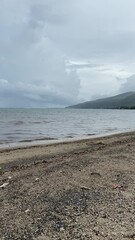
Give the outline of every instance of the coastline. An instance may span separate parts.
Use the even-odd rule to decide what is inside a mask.
[[[4,145],[6,146],[0,148],[0,164],[11,162],[18,159],[28,158],[30,157],[31,158],[35,156],[35,155],[39,157],[45,154],[47,154],[48,150],[49,150],[50,153],[54,147],[55,150],[57,147],[59,152],[60,147],[63,146],[67,146],[68,149],[69,147],[69,151],[71,150],[74,145],[76,149],[76,145],[79,144],[91,141],[96,144],[96,141],[101,140],[101,141],[105,139],[116,138],[116,139],[123,136],[127,136],[134,135],[135,133],[135,131],[126,131],[124,132],[118,132],[94,135],[83,137],[59,139],[59,140],[44,141],[30,142],[19,143],[15,143],[12,145]]]
[[[48,138],[44,140],[43,139],[31,140],[24,140],[19,142],[7,143],[4,144],[4,143],[0,145],[0,152],[5,151],[8,149],[19,149],[35,147],[46,146],[63,143],[67,143],[86,140],[99,138],[111,136],[125,134],[129,134],[135,132],[133,129],[131,130],[109,132],[96,134],[90,134],[78,137],[69,137],[57,139],[50,139]]]
[[[95,135],[86,139],[67,139],[70,141],[53,143],[45,145],[28,146],[13,148],[0,149],[0,187],[0,199],[2,204],[0,234],[0,239],[38,239],[36,240],[68,239],[135,239],[135,211],[134,213],[135,195],[135,132],[115,134],[100,137]]]
[[[99,138],[101,137],[108,136],[116,134],[120,134],[124,132],[118,131],[116,132],[112,132],[97,134],[90,134],[78,137],[68,137],[57,139],[50,139],[48,138],[43,140],[43,139],[28,140],[24,140],[19,142],[5,143],[0,144],[0,151],[3,150],[10,149],[25,148],[43,146],[57,144],[67,142],[72,142],[84,140],[95,138]],[[133,131],[132,129],[131,132]],[[127,132],[126,130],[125,133]]]

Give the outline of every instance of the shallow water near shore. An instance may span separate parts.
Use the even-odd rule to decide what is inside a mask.
[[[0,147],[13,145],[18,144],[30,144],[34,142],[37,143],[45,143],[55,142],[58,140],[80,138],[85,138],[93,136],[103,135],[116,133],[120,132],[133,131],[135,130],[135,110],[105,110],[97,109],[99,110],[85,109],[0,109]]]

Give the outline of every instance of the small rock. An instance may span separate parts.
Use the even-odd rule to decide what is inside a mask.
[[[31,211],[28,209],[24,211],[26,212],[24,213],[27,213]]]
[[[9,186],[9,182],[5,183],[4,184],[0,186],[0,188],[5,188],[8,184]]]
[[[125,232],[124,234],[123,232],[123,237],[126,238],[134,238],[135,236],[135,232]]]
[[[36,178],[35,181],[39,181],[39,178]]]
[[[94,227],[93,231],[94,231],[97,236],[99,234],[99,230],[98,227]]]
[[[101,217],[103,218],[107,218],[107,214],[106,213],[102,213]]]
[[[2,167],[0,167],[0,174],[2,174]]]
[[[64,227],[60,227],[60,232],[65,231]]]
[[[83,190],[92,190],[90,188],[85,186],[84,186],[79,187]]]
[[[101,177],[101,174],[98,172],[91,172],[91,176],[96,176]]]
[[[117,185],[113,184],[112,187],[114,189],[122,189],[124,187],[121,185],[115,184]]]

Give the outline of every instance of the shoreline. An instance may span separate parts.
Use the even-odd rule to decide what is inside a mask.
[[[135,132],[129,132],[106,136],[52,144],[0,150],[0,200],[1,204],[0,229],[0,239],[7,240],[23,239],[38,240],[66,240],[77,239],[86,240],[90,239],[95,240],[113,240],[124,239],[131,240],[135,239],[135,143]]]
[[[9,149],[10,150],[15,149],[13,150],[21,149],[25,148],[25,149],[33,147],[47,146],[57,144],[67,143],[80,141],[92,139],[101,138],[111,136],[134,133],[135,131],[135,130],[131,130],[127,131],[126,130],[124,131],[118,131],[105,133],[97,134],[91,134],[87,136],[76,137],[72,137],[59,139],[42,140],[29,140],[18,142],[11,143],[5,144],[1,144],[0,147],[0,152],[5,151]]]

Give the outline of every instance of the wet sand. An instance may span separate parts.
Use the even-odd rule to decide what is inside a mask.
[[[80,240],[91,239],[95,240],[110,239],[135,239],[135,132],[127,133],[104,137],[50,145],[46,146],[33,146],[15,149],[0,149],[0,239],[7,240],[23,239],[48,240],[63,240],[68,239],[73,240],[82,239]]]

